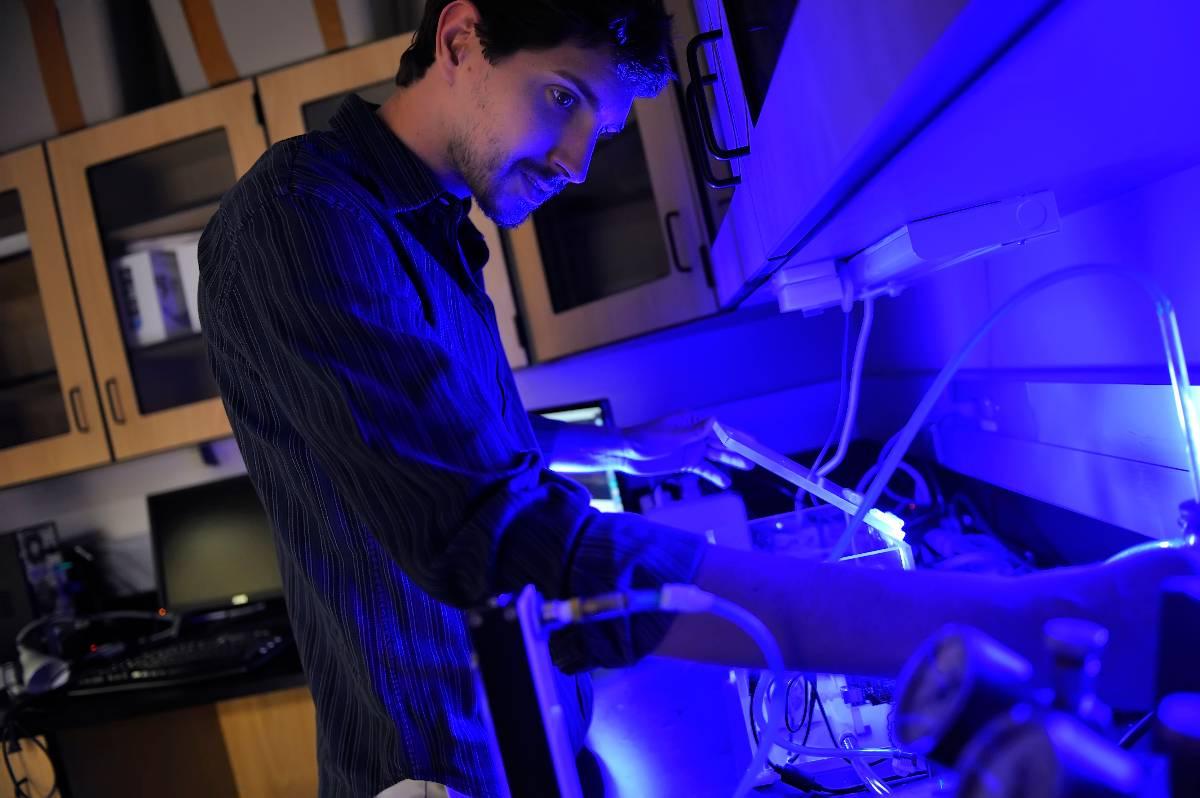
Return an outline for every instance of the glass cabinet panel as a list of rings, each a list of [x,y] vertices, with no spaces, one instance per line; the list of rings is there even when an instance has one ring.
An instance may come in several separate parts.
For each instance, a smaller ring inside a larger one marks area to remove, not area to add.
[[[715,298],[708,280],[708,261],[703,219],[690,165],[677,92],[672,87],[654,98],[638,99],[622,133],[596,146],[585,183],[570,186],[531,215],[524,224],[506,231],[534,361],[548,360],[690,320],[715,311]]]
[[[66,434],[70,431],[70,424],[43,304],[43,294],[36,272],[19,191],[0,191],[0,450]]]
[[[729,32],[752,122],[756,123],[788,31],[790,22],[797,5],[797,0],[743,0],[739,2],[726,2],[724,5],[729,26]]]
[[[149,414],[219,396],[208,368],[196,304],[198,279],[197,245],[202,229],[217,208],[221,195],[236,182],[236,170],[225,130],[219,128],[89,167],[87,178],[111,286],[116,305],[139,413]]]
[[[632,116],[621,135],[597,144],[586,183],[570,185],[533,215],[542,262],[555,314],[667,277],[670,271],[667,245],[660,227],[657,208],[636,116]]]
[[[266,140],[256,111],[253,81],[240,81],[65,135],[47,143],[63,230],[113,451],[118,460],[230,435],[231,430],[208,366],[197,306],[199,237],[225,193],[263,154]]]
[[[393,79],[380,81],[348,92],[342,92],[304,103],[301,109],[305,130],[328,130],[333,116],[347,95],[353,93],[374,104],[381,105],[396,88]]]

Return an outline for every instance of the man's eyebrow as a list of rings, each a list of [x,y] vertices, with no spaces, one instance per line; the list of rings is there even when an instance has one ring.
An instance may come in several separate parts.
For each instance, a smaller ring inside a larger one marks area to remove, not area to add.
[[[555,69],[554,73],[574,84],[582,95],[584,100],[596,111],[598,111],[600,104],[597,96],[588,83],[584,80],[568,70],[562,69]]]

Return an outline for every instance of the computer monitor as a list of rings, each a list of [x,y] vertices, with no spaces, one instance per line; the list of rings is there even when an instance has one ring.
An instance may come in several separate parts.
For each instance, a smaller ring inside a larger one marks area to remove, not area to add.
[[[268,518],[248,477],[240,476],[147,497],[151,538],[157,572],[157,582],[161,606],[173,612],[192,612],[225,608],[282,597],[282,587],[273,534]]]
[[[592,496],[591,505],[602,512],[622,512],[626,506],[622,496],[622,478],[614,470],[594,473],[570,473],[570,477],[584,485]],[[534,410],[535,414],[551,419],[568,423],[607,427],[615,426],[607,400],[597,400]]]

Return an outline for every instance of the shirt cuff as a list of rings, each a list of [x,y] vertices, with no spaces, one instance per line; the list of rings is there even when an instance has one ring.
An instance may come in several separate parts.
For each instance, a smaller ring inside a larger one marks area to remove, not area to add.
[[[568,571],[568,592],[570,596],[585,597],[613,591],[657,589],[668,583],[692,583],[708,545],[703,536],[651,522],[631,514],[598,514],[579,537]],[[595,667],[619,667],[633,664],[654,650],[662,641],[675,617],[675,613],[643,612],[603,622],[569,626],[552,635],[550,649],[555,662],[564,672],[571,673]]]

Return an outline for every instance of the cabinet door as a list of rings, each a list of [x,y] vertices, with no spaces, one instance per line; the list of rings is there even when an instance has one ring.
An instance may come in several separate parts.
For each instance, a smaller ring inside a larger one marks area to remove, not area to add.
[[[302,687],[293,689],[220,702],[216,707],[219,724],[238,794],[247,798],[316,798],[318,779],[316,759],[317,742],[315,709],[308,688]]]
[[[0,486],[56,475],[110,461],[110,454],[60,233],[44,154],[41,145],[0,156]]]
[[[382,104],[395,89],[394,79],[401,56],[411,42],[412,34],[405,34],[382,41],[331,55],[261,76],[257,81],[271,144],[311,130],[327,129],[331,118],[346,95],[353,92],[371,102]],[[498,227],[473,206],[470,218],[484,236],[490,252],[489,262],[484,270],[485,288],[494,305],[501,337],[509,364],[514,368],[527,365],[528,359],[520,339],[518,318],[511,283]]]
[[[53,140],[48,145],[67,243],[115,454],[120,459],[232,434],[209,368],[195,310],[195,240],[218,206],[221,197],[265,150],[265,140],[254,110],[252,82],[246,81],[180,100]]]
[[[623,133],[596,146],[586,183],[570,186],[535,212],[529,221],[508,232],[518,286],[535,360],[546,360],[699,317],[717,309],[707,278],[707,252],[695,186],[689,175],[684,132],[675,94],[666,90],[656,98],[638,100]]]

